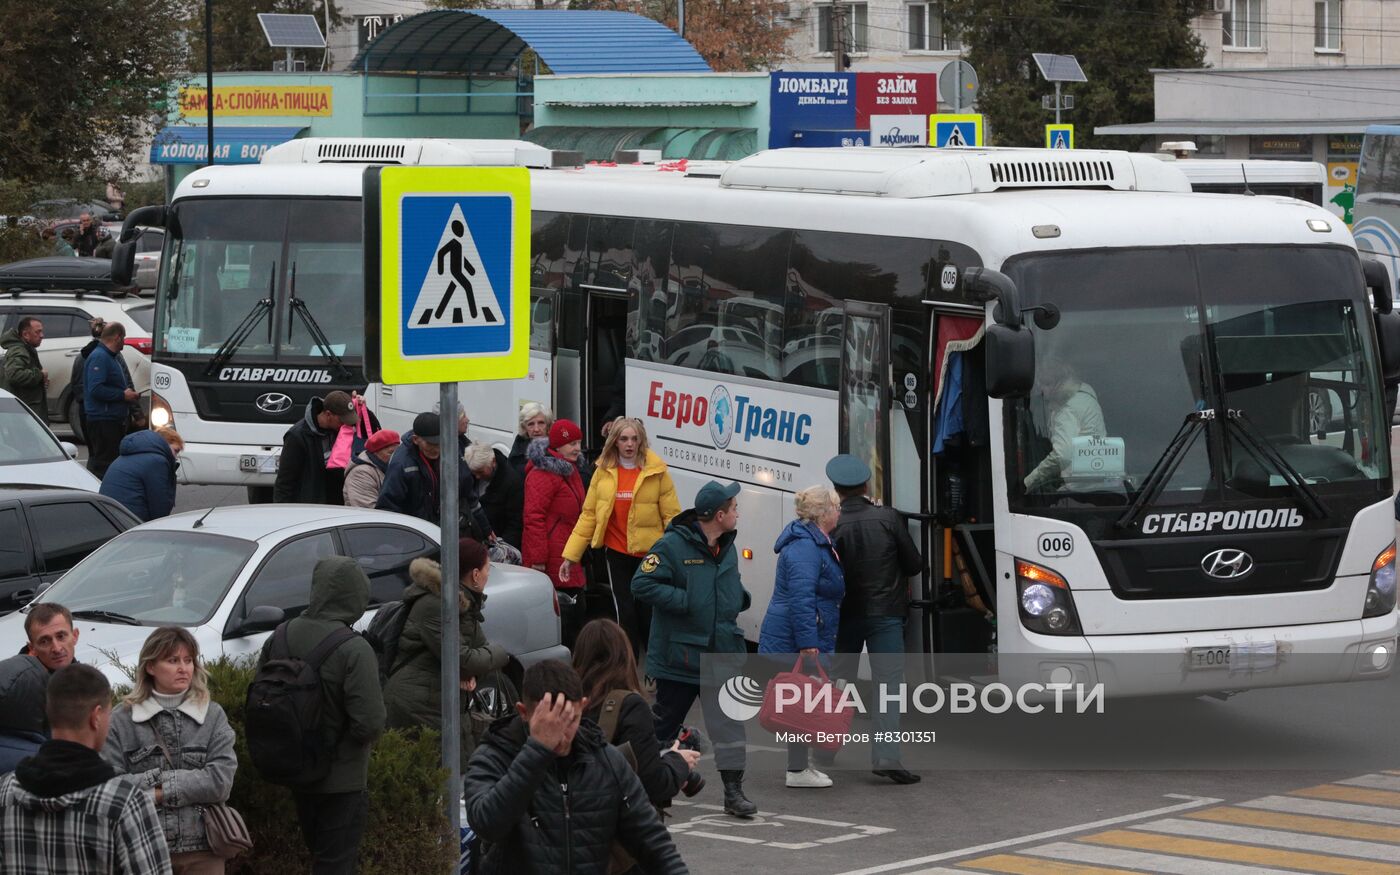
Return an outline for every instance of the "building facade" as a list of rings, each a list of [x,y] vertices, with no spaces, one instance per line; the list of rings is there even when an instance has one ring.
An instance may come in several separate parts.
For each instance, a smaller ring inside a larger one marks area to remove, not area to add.
[[[790,0],[783,15],[792,28],[788,43],[789,60],[783,63],[783,69],[794,71],[832,71],[836,69],[836,47],[842,30],[834,23],[844,19],[844,40],[840,40],[850,60],[850,71],[940,72],[947,63],[960,57],[961,47],[956,35],[944,26],[941,5],[937,0],[910,3],[903,0],[867,0],[841,3],[838,11],[833,3],[810,0]]]

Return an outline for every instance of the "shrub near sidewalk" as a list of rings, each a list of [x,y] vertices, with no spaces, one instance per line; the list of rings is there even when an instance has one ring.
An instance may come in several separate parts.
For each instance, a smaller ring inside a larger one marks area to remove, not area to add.
[[[361,849],[360,872],[364,875],[396,875],[447,871],[457,861],[458,845],[444,814],[440,793],[447,774],[439,765],[441,755],[438,734],[427,730],[420,734],[388,731],[375,744],[369,766],[369,812]],[[230,861],[228,872],[262,875],[301,875],[310,869],[289,789],[263,781],[249,759],[244,734],[244,714],[247,690],[255,674],[251,661],[221,659],[207,663],[212,696],[224,709],[237,736],[236,745],[239,766],[229,803],[242,814],[255,844],[253,852]]]

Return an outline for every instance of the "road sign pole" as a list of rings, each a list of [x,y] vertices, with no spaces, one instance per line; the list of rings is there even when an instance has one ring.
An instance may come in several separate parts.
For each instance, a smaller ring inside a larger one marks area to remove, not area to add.
[[[1058,81],[1054,82],[1055,88],[1055,120],[1057,125],[1061,123],[1061,83]]]
[[[462,796],[462,779],[460,767],[460,678],[458,673],[460,640],[458,601],[460,574],[458,566],[458,479],[461,460],[457,429],[458,385],[454,382],[442,382],[440,392],[440,463],[441,571],[442,625],[440,671],[442,718],[441,746],[444,766],[448,773],[446,792],[447,814],[451,824],[453,840],[461,833],[460,803]]]
[[[957,97],[952,108],[953,113],[960,113],[962,108],[962,71],[961,64],[954,62],[956,92]]]

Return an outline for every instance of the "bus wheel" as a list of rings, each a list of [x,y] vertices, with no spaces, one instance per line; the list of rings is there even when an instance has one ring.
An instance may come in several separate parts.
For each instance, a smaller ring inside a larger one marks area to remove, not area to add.
[[[247,499],[249,504],[262,504],[273,503],[273,487],[267,486],[259,486],[249,485],[247,488]]]

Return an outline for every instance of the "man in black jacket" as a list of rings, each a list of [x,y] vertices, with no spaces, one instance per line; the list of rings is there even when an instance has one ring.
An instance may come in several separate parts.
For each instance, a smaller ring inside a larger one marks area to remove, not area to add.
[[[637,777],[619,751],[606,743],[596,724],[581,717],[587,706],[578,674],[565,663],[550,659],[529,667],[523,677],[518,714],[496,720],[474,753],[464,782],[468,822],[487,847],[480,873],[605,873],[609,869],[610,847],[617,840],[645,871],[657,875],[685,875],[687,869]]]
[[[497,537],[518,549],[521,545],[523,526],[523,505],[524,487],[523,478],[513,469],[504,453],[484,443],[477,443],[468,447],[465,456],[465,464],[475,481],[476,495]]]
[[[308,403],[303,417],[285,433],[274,488],[274,502],[281,503],[343,504],[344,469],[327,469],[327,462],[341,427],[345,425],[355,426],[357,418],[351,397],[343,391],[332,391],[323,398],[313,397]]]
[[[25,652],[0,661],[0,774],[9,773],[24,758],[35,753],[48,736],[48,726],[45,714],[46,688],[52,673],[72,663],[79,632],[73,625],[70,611],[60,604],[40,602],[34,605],[25,617],[24,626],[28,641]]]
[[[832,458],[825,470],[841,499],[841,516],[832,538],[842,562],[846,585],[837,638],[837,652],[858,656],[864,647],[870,652],[873,682],[894,691],[903,681],[904,632],[909,602],[907,578],[920,572],[923,561],[901,516],[892,509],[875,504],[867,496],[871,472],[867,464],[849,453]],[[914,784],[921,779],[901,766],[898,742],[883,741],[872,744],[873,773],[901,784]],[[898,735],[899,712],[883,709],[874,718],[877,733]]]

